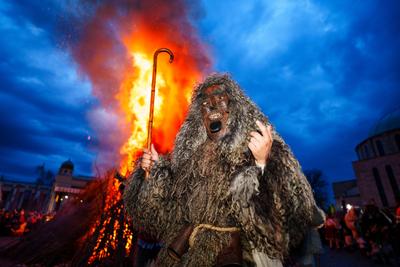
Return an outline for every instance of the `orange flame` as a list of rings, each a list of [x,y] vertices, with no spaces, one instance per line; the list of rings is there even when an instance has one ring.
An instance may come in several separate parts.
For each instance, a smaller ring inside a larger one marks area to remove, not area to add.
[[[175,60],[172,64],[168,63],[168,54],[160,54],[158,61],[158,65],[154,113],[153,136],[153,140],[157,150],[162,153],[168,152],[172,149],[175,136],[185,116],[194,84],[201,78],[202,74],[200,70],[196,69],[195,64],[190,64],[192,60],[188,54],[182,53],[177,46],[165,39],[160,38],[156,39],[151,34],[144,31],[139,31],[141,38],[137,39],[135,34],[124,39],[124,44],[131,53],[133,72],[127,74],[116,97],[124,114],[126,124],[131,125],[130,130],[131,134],[120,149],[120,153],[123,155],[120,167],[121,174],[125,174],[132,170],[132,164],[140,151],[146,146],[151,87],[151,83],[153,62],[153,54],[157,48],[164,46],[172,49],[175,55]]]
[[[105,237],[106,232],[105,231],[105,227],[101,227],[99,231],[99,235],[95,245],[91,256],[88,261],[89,265],[93,263],[95,259],[99,259],[104,258],[108,256],[107,252],[107,248],[108,244],[110,242],[112,247],[114,245],[112,244],[114,240],[113,236],[107,237]],[[104,212],[108,212],[109,208],[113,206],[115,199],[115,195],[118,195],[119,193],[117,189],[117,185],[111,184],[113,185],[108,185],[108,193],[105,202]],[[100,220],[98,219],[90,231],[90,236],[93,235],[96,228],[100,227]],[[100,244],[103,239],[106,239],[106,243],[107,243],[104,247],[106,247],[102,250],[99,250]],[[109,179],[109,182],[116,183],[115,179]],[[105,224],[109,222],[111,218],[110,218],[105,219],[107,220]]]
[[[111,252],[116,250],[118,243],[118,232],[122,226],[123,228],[122,238],[125,242],[124,248],[128,256],[132,245],[132,232],[127,221],[122,221],[118,220],[124,212],[122,205],[120,203],[122,197],[120,189],[121,182],[114,178],[114,172],[109,172],[107,179],[107,193],[103,212],[103,216],[106,215],[114,214],[113,218],[111,217],[105,217],[103,222],[99,217],[90,230],[88,235],[89,237],[94,235],[96,230],[99,230],[91,255],[88,260],[89,265],[93,264],[97,260],[109,257]],[[106,230],[110,224],[112,224],[111,231]]]
[[[158,61],[157,86],[154,117],[153,138],[156,149],[163,154],[172,149],[175,136],[186,114],[192,89],[194,85],[210,67],[210,60],[203,45],[191,23],[188,10],[193,12],[196,7],[183,0],[173,1],[151,0],[124,1],[110,0],[89,6],[88,18],[76,22],[84,24],[73,29],[80,29],[79,40],[72,43],[72,53],[81,71],[87,75],[93,86],[93,95],[99,99],[103,109],[97,107],[89,114],[93,129],[97,132],[97,138],[105,149],[99,156],[98,166],[108,168],[119,165],[121,173],[125,174],[132,169],[132,163],[141,149],[145,147],[150,97],[153,53],[159,48],[166,47],[173,51],[175,59],[170,65],[166,54],[160,54]],[[114,157],[118,152],[121,157]]]
[[[210,67],[210,60],[190,21],[187,6],[189,2],[181,0],[173,1],[151,0],[124,1],[110,0],[90,5],[85,18],[75,21],[82,27],[72,27],[80,30],[78,41],[71,43],[72,53],[81,71],[87,75],[93,86],[93,95],[98,98],[103,108],[99,114],[93,112],[91,119],[98,138],[105,151],[99,155],[100,167],[119,166],[120,173],[126,176],[132,171],[134,161],[146,145],[153,61],[153,54],[158,48],[166,47],[173,51],[175,58],[171,65],[166,54],[159,54],[158,64],[152,140],[159,153],[165,153],[172,150],[175,136],[185,117],[194,85]],[[115,222],[106,218],[99,218],[88,233],[96,239],[95,246],[87,263],[92,264],[101,259],[109,257],[118,244],[117,229],[123,230],[123,238],[126,242],[124,248],[128,254],[132,245],[132,234],[126,222]],[[105,205],[103,213],[118,216],[124,211],[115,208],[121,201],[120,183],[110,179],[106,193]],[[196,5],[190,5],[190,11],[195,11]],[[116,151],[120,157],[114,157]]]
[[[174,52],[175,58],[173,64],[169,63],[167,54],[159,54],[158,63],[155,104],[154,109],[153,142],[160,153],[165,153],[172,149],[176,134],[185,117],[194,85],[202,77],[202,71],[198,68],[194,57],[190,56],[189,52],[176,45],[167,38],[161,38],[159,33],[156,39],[154,33],[148,32],[144,29],[138,29],[131,35],[122,39],[125,47],[130,53],[131,67],[126,70],[123,80],[115,97],[119,104],[119,113],[123,117],[121,129],[126,129],[128,124],[129,137],[119,149],[121,155],[120,172],[125,175],[131,172],[135,160],[147,143],[147,130],[150,105],[151,84],[153,63],[153,54],[159,47],[168,47]],[[127,255],[132,247],[132,234],[128,224],[120,225],[115,220],[112,233],[106,233],[105,226],[111,222],[107,221],[102,226],[98,220],[91,231],[91,236],[95,229],[100,227],[100,231],[92,254],[88,261],[90,265],[96,260],[109,257],[111,252],[107,248],[115,249],[117,242],[117,229],[124,228],[123,237],[126,241],[125,248]],[[118,189],[120,183],[115,181],[109,185],[104,211],[106,215],[122,197]],[[106,239],[106,244],[100,242]],[[104,249],[100,248],[101,243]]]

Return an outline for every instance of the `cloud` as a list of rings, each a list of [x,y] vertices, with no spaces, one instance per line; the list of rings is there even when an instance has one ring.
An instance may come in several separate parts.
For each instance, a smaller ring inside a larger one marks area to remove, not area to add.
[[[130,125],[124,125],[116,115],[116,109],[120,112],[121,107],[115,96],[128,72],[133,74],[132,59],[125,46],[126,36],[134,34],[138,27],[144,25],[143,34],[147,31],[156,31],[160,37],[162,32],[166,37],[155,41],[147,46],[145,50],[153,51],[154,46],[164,45],[166,39],[171,49],[176,51],[175,67],[178,63],[186,72],[192,70],[197,74],[197,70],[208,68],[209,62],[195,31],[187,19],[185,1],[174,1],[167,4],[160,0],[146,1],[71,1],[65,2],[46,0],[41,2],[21,2],[0,3],[0,84],[0,100],[8,104],[2,107],[6,118],[0,120],[0,126],[6,129],[0,135],[0,150],[18,157],[21,162],[27,161],[40,163],[47,156],[46,162],[62,161],[67,156],[86,170],[88,162],[108,163],[103,168],[111,167],[120,156],[119,150],[130,131]],[[10,168],[19,164],[12,162],[0,164],[0,173],[20,175],[27,175],[27,172],[18,172],[18,168]],[[175,79],[181,84],[188,84],[187,77],[182,76]],[[196,13],[196,4],[190,4],[192,14]]]
[[[389,1],[382,5],[373,1],[354,2],[342,1],[330,1],[322,3],[317,1],[298,0],[292,1],[203,1],[204,15],[198,23],[204,38],[209,41],[218,70],[230,72],[255,102],[259,104],[291,146],[305,169],[318,168],[322,169],[331,181],[354,178],[351,162],[357,158],[353,148],[367,137],[368,131],[383,114],[399,106],[400,88],[400,54],[398,50],[400,39],[398,18],[400,5],[395,1]]]
[[[217,71],[229,71],[255,102],[260,106],[293,149],[305,169],[320,168],[331,181],[354,177],[350,161],[357,159],[353,148],[367,136],[368,131],[383,114],[398,107],[400,80],[400,45],[399,2],[394,0],[381,3],[370,0],[360,2],[336,1],[321,2],[312,0],[244,1],[202,1],[201,5],[193,4],[190,11],[203,39],[211,50]],[[111,141],[115,134],[112,129],[117,120],[112,113],[100,107],[92,94],[90,82],[76,72],[76,65],[64,46],[79,37],[73,34],[81,31],[68,19],[72,17],[83,20],[91,14],[90,4],[86,5],[80,1],[68,1],[72,8],[60,1],[44,1],[0,2],[0,99],[1,103],[0,134],[0,172],[29,177],[29,167],[46,162],[54,169],[64,160],[70,157],[84,173],[91,170],[91,162],[96,160],[96,150],[111,158],[115,155],[107,154],[107,146],[99,147],[99,138],[93,132],[100,132]],[[92,136],[91,141],[86,140],[88,135]],[[94,123],[89,125],[88,118]]]
[[[47,9],[40,6],[33,7],[22,10],[13,3],[3,3],[0,7],[0,16],[1,20],[0,31],[0,100],[2,104],[0,108],[1,115],[0,122],[0,174],[32,181],[35,177],[35,166],[45,163],[48,168],[55,172],[63,161],[70,158],[74,161],[77,171],[86,174],[92,174],[92,163],[96,154],[91,149],[92,144],[86,137],[92,135],[92,131],[86,119],[86,110],[97,103],[91,95],[91,88],[89,83],[77,75],[74,63],[66,52],[58,47],[54,37],[53,27],[51,22],[54,15],[42,16]]]

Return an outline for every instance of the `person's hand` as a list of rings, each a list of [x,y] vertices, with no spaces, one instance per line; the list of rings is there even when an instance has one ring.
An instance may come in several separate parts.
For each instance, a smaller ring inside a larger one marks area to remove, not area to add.
[[[248,146],[252,153],[254,157],[257,164],[261,166],[265,166],[269,157],[272,145],[273,140],[272,136],[271,125],[267,126],[263,125],[260,121],[256,121],[256,123],[261,133],[257,132],[252,132],[250,133],[251,137]]]
[[[141,168],[146,171],[149,173],[154,164],[156,162],[159,160],[159,156],[157,151],[155,149],[153,143],[151,146],[150,152],[148,149],[144,149],[143,152],[143,154],[141,162]]]

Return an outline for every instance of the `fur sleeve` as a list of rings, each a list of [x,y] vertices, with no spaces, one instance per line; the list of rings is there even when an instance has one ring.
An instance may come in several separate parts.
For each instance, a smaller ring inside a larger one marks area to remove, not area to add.
[[[265,187],[263,183],[266,172],[262,173],[260,168],[256,166],[248,166],[243,169],[234,176],[230,188],[230,192],[232,199],[232,210],[235,219],[240,226],[247,241],[250,243],[251,249],[266,253],[270,258],[281,259],[283,254],[281,238],[279,237],[280,233],[281,220],[276,220],[278,216],[272,216],[274,211],[274,197],[276,193],[273,189]],[[265,202],[260,201],[260,197],[266,200]]]
[[[280,217],[275,219],[283,222],[281,223],[284,245],[286,250],[299,244],[303,238],[306,230],[312,223],[314,211],[316,206],[311,187],[302,171],[301,167],[288,146],[279,135],[275,135],[271,159],[266,167],[264,184],[273,191],[265,196],[269,198],[272,193],[275,205],[273,206],[276,210],[272,212],[271,217],[275,214]],[[260,199],[266,201],[262,195]]]
[[[153,167],[150,176],[147,180],[144,180],[145,173],[141,168],[137,168],[128,182],[124,194],[124,199],[126,210],[133,220],[136,228],[143,230],[155,236],[159,239],[163,239],[165,228],[165,226],[170,218],[168,211],[172,202],[169,194],[172,178],[169,159],[164,158],[160,158],[159,162]]]
[[[311,189],[304,175],[298,162],[294,157],[288,146],[284,142],[276,133],[270,157],[262,175],[260,168],[255,166],[246,167],[240,172],[234,176],[231,184],[230,191],[232,198],[232,208],[236,219],[244,231],[246,238],[252,242],[255,249],[267,253],[270,258],[282,258],[286,256],[290,247],[294,246],[300,243],[304,235],[304,232],[312,222],[312,217],[314,212],[315,204]]]

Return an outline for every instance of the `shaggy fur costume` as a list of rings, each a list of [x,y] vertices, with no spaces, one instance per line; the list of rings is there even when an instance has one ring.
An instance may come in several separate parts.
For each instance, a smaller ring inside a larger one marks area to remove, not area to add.
[[[255,264],[251,253],[255,250],[273,259],[283,260],[288,253],[291,247],[298,245],[309,225],[313,225],[315,215],[317,210],[310,186],[302,172],[300,165],[278,133],[273,129],[273,143],[271,153],[263,173],[256,165],[248,146],[250,132],[258,130],[254,121],[258,120],[269,126],[269,121],[228,75],[213,74],[195,88],[188,114],[176,138],[174,151],[169,155],[162,157],[152,169],[149,179],[145,182],[143,169],[137,169],[129,181],[124,196],[127,210],[134,220],[134,225],[153,234],[166,243],[166,247],[170,244],[184,225],[205,223],[221,227],[238,226],[240,230],[244,259],[248,265]],[[228,124],[229,134],[216,142],[211,141],[207,136],[201,113],[202,91],[213,85],[219,85],[225,88],[229,97],[229,115]],[[195,244],[183,257],[179,263],[175,262],[169,257],[164,248],[159,255],[159,263],[163,266],[214,266],[217,255],[229,240],[229,234],[207,230],[203,230],[197,235]]]

